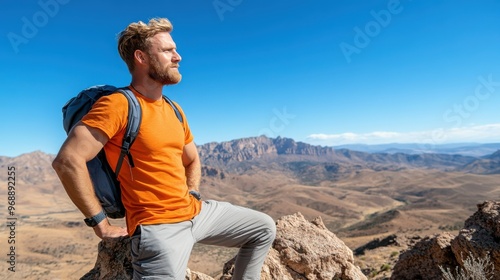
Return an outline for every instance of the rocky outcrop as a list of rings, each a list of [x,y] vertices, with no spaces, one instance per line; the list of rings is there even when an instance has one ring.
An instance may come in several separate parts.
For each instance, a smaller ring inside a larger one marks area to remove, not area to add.
[[[260,279],[278,279],[282,280],[295,279],[309,279],[328,280],[332,279],[349,280],[356,280],[367,279],[358,267],[354,265],[354,260],[352,251],[333,233],[327,229],[319,217],[309,223],[300,213],[283,217],[277,221],[277,234],[273,246],[264,264]],[[234,259],[225,265],[221,280],[227,280],[231,279]]]
[[[391,279],[397,280],[412,279],[442,279],[442,273],[439,267],[441,266],[452,267],[458,265],[451,250],[450,243],[454,236],[448,233],[444,233],[433,237],[426,237],[409,250],[401,254],[398,261],[394,267]]]
[[[217,166],[222,166],[230,162],[240,162],[247,161],[266,156],[275,156],[277,153],[276,148],[271,139],[262,136],[260,137],[245,138],[227,142],[217,143],[209,143],[198,147],[200,157],[204,163],[204,165]]]
[[[319,279],[362,280],[366,278],[358,267],[354,265],[353,253],[336,235],[327,229],[319,217],[309,223],[299,212],[293,215],[283,217],[277,221],[277,236],[264,264],[261,274],[261,280],[278,279],[282,280],[295,279]],[[130,260],[129,238],[125,237],[109,240],[101,241],[98,248],[98,257],[94,268],[80,279],[86,280],[125,279],[131,279],[132,271]],[[188,269],[186,279],[199,280],[208,280],[212,277]],[[234,259],[225,264],[221,280],[231,279]]]
[[[464,272],[464,260],[470,257],[482,260],[489,259],[492,265],[493,270],[488,279],[500,279],[500,202],[487,201],[478,205],[478,211],[472,216],[466,220],[464,227],[456,237],[448,233],[444,233],[423,239],[410,249],[401,254],[399,259],[394,267],[391,279],[443,279],[443,274],[440,268],[455,272],[457,268]]]
[[[400,255],[390,279],[398,280],[413,279],[443,279],[443,272],[441,268],[455,273],[457,268],[463,270],[464,260],[470,256],[480,260],[489,259],[491,264],[488,268],[493,271],[486,279],[500,279],[500,202],[488,201],[478,205],[478,211],[466,221],[464,227],[457,236],[445,232],[438,235],[424,238],[413,245],[418,238],[403,239],[397,236],[390,236],[386,238],[359,248],[357,253],[361,254],[368,249],[397,244],[413,244]],[[298,212],[297,214],[283,217],[277,221],[277,236],[265,262],[261,274],[261,279],[265,280],[276,279],[282,280],[295,279],[340,279],[344,280],[357,279],[367,279],[354,263],[353,252],[334,234],[327,229],[320,218],[309,222]],[[99,245],[98,257],[94,268],[80,279],[86,280],[103,279],[131,279],[132,269],[130,263],[130,251],[128,237],[102,241]],[[220,280],[227,280],[231,278],[234,263],[234,259],[225,264]],[[186,279],[199,280],[209,280],[214,278],[188,269]]]
[[[121,237],[119,238],[102,240],[98,246],[98,256],[94,268],[82,277],[80,280],[122,279],[131,279],[132,273],[133,272],[131,262],[129,237]]]
[[[281,262],[286,266],[287,270],[292,271],[307,279],[366,279],[359,268],[354,265],[354,259],[352,251],[334,234],[328,230],[319,217],[311,222],[307,222],[301,214],[292,215],[284,217],[277,222],[277,237],[272,247],[279,252]]]
[[[98,246],[98,256],[94,268],[79,279],[81,280],[125,280],[132,279],[133,271],[131,263],[130,248],[130,241],[129,237],[119,237],[121,238],[108,239],[101,241]],[[202,273],[193,271],[188,268],[186,271],[186,280],[213,280],[213,278]]]
[[[451,241],[451,248],[458,262],[462,267],[463,261],[467,256],[472,256],[475,258],[483,259],[488,256],[494,267],[494,274],[492,279],[500,279],[500,202],[487,201],[479,205],[476,213],[465,221],[464,227],[456,238]]]

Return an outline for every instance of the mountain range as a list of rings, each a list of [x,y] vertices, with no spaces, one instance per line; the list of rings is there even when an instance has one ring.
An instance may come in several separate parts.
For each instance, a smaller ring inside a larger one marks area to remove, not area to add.
[[[444,153],[417,153],[416,144],[407,144],[368,146],[364,146],[364,150],[385,150],[385,152],[374,152],[358,151],[342,147],[332,147],[316,146],[282,137],[272,138],[262,136],[238,139],[219,143],[215,142],[197,146],[203,166],[203,177],[224,179],[225,174],[231,174],[240,176],[253,174],[258,171],[266,173],[280,173],[289,179],[293,178],[298,182],[308,184],[317,184],[326,180],[334,180],[348,177],[354,173],[369,170],[376,172],[383,171],[400,172],[404,170],[432,170],[446,172],[460,172],[468,174],[500,174],[500,144],[457,144],[442,146],[436,149]],[[0,156],[0,168],[4,168],[8,165],[13,165],[20,169],[19,176],[28,183],[33,184],[47,180],[53,173],[50,163],[55,156],[38,151],[18,156],[13,158]],[[409,153],[395,152],[402,149],[413,151]],[[6,180],[6,174],[0,174],[0,179]],[[483,155],[486,150],[493,152],[491,154]],[[481,154],[481,156],[472,156],[471,154]]]
[[[246,138],[220,143],[210,143],[199,146],[199,151],[203,165],[234,171],[242,171],[260,166],[267,168],[272,167],[280,169],[295,169],[298,173],[302,169],[318,165],[323,165],[327,172],[334,173],[346,168],[352,169],[367,168],[375,170],[391,170],[396,171],[405,168],[426,168],[447,171],[464,171],[479,174],[495,174],[499,172],[496,164],[499,158],[500,144],[482,144],[475,146],[453,146],[456,153],[451,153],[452,146],[439,148],[449,152],[437,153],[418,153],[414,148],[411,153],[395,152],[395,148],[385,149],[393,152],[367,152],[344,148],[316,146],[301,142],[297,142],[289,138],[269,138],[262,136],[260,137]],[[498,146],[498,150],[492,150],[491,155],[473,156],[469,154],[483,154],[487,146],[488,150]],[[406,149],[410,149],[411,145],[408,145]],[[467,152],[458,153],[459,150]],[[375,147],[371,150],[380,149]]]

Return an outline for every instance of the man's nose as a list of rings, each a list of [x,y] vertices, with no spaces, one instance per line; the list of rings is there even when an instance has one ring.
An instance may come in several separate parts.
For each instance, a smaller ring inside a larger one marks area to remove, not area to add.
[[[181,61],[182,57],[180,55],[177,51],[174,51],[174,55],[173,55],[172,59],[174,62],[178,62]]]

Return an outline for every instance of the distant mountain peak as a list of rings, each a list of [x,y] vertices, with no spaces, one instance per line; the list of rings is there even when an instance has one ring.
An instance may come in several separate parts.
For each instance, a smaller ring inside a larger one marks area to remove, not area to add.
[[[4,167],[9,166],[15,167],[16,175],[16,179],[18,178],[23,180],[29,183],[34,184],[45,181],[48,178],[55,176],[55,172],[52,168],[51,164],[55,156],[41,151],[33,151],[35,152],[25,153],[20,155],[16,157],[0,157],[0,167]],[[4,178],[0,174],[0,179]]]
[[[489,159],[494,160],[500,160],[500,150],[497,151],[492,154],[486,157]]]

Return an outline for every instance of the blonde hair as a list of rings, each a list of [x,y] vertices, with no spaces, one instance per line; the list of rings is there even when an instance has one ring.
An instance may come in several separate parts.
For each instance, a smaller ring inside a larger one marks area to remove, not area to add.
[[[118,40],[118,51],[121,57],[127,65],[130,71],[134,71],[134,52],[137,50],[147,52],[149,47],[149,38],[150,38],[161,32],[170,32],[174,29],[171,23],[167,18],[153,18],[146,24],[141,21],[128,25],[126,29],[120,32]]]

